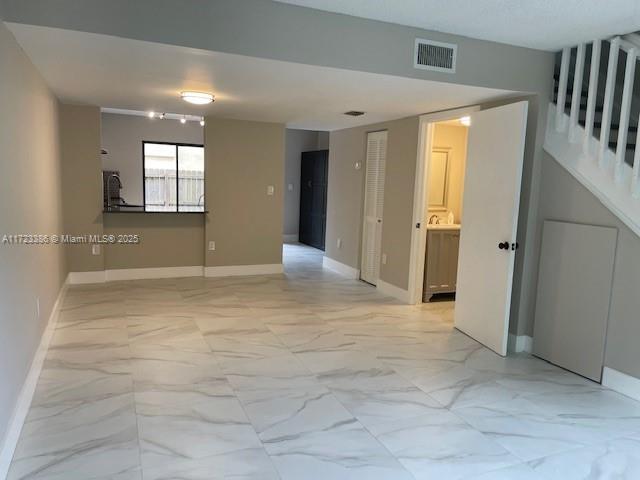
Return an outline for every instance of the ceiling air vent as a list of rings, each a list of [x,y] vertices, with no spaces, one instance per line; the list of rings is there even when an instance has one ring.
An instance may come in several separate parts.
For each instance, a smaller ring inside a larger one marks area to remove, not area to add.
[[[414,68],[449,73],[455,73],[456,67],[457,45],[422,39],[416,39],[415,43],[414,62]]]
[[[365,112],[352,110],[353,111],[348,111],[344,113],[346,115],[356,117],[364,115]]]

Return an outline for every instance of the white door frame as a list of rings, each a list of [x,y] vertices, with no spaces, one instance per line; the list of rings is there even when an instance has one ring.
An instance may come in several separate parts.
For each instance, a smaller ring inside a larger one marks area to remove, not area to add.
[[[409,304],[417,304],[422,302],[427,227],[427,210],[425,205],[428,194],[428,172],[430,153],[433,146],[434,123],[444,121],[456,119],[481,110],[479,105],[472,106],[442,111],[421,115],[419,119],[419,137],[417,153],[414,192],[413,217],[411,239],[408,289],[409,295]],[[417,229],[417,224],[421,225]]]

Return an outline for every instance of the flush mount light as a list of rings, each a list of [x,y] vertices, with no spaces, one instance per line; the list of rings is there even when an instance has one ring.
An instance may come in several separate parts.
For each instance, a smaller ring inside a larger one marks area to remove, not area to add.
[[[204,105],[212,103],[214,101],[214,97],[212,94],[201,92],[185,91],[181,92],[181,96],[184,101],[194,104],[199,105]]]
[[[155,117],[155,113],[154,111],[150,111],[148,114],[149,119],[150,118],[154,118]]]
[[[355,117],[364,115],[365,112],[361,111],[358,111],[353,110],[349,111],[343,113],[346,115]]]
[[[464,116],[459,119],[460,124],[467,127],[471,125],[471,117],[469,116]]]

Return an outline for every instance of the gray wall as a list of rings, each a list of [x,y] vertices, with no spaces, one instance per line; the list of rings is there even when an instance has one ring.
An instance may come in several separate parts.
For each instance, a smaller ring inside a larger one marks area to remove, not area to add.
[[[142,141],[152,141],[203,144],[203,129],[198,122],[190,121],[183,125],[177,120],[170,120],[150,119],[146,117],[127,115],[102,113],[102,147],[108,150],[108,155],[102,155],[102,169],[119,170],[123,185],[122,196],[129,204],[143,205],[142,152]]]
[[[407,289],[413,205],[413,190],[418,140],[418,116],[405,119],[330,132],[329,161],[329,180],[327,213],[326,256],[357,269],[360,269],[360,255],[362,224],[367,132],[387,130],[388,134],[385,187],[385,198],[383,216],[382,252],[386,253],[388,258],[387,264],[381,266],[380,276],[382,280],[404,289]],[[354,168],[357,161],[363,166],[359,171]],[[337,239],[341,239],[341,248],[337,246]]]
[[[29,233],[56,234],[63,232],[60,166],[58,136],[57,102],[40,76],[0,20],[0,158],[0,235]],[[37,246],[0,244],[0,447],[3,441],[15,404],[57,296],[66,276],[65,260],[63,247],[50,245]],[[36,299],[40,300],[40,317],[36,316]]]
[[[113,214],[104,214],[104,233],[113,235],[130,234],[139,235],[141,240],[139,244],[115,244],[105,246],[105,269],[151,268],[189,266],[204,266],[205,249],[204,244],[204,216],[200,214],[178,214],[174,213],[152,214]]]
[[[210,241],[216,241],[216,251],[206,251],[206,266],[225,266],[278,264],[282,262],[283,201],[285,128],[283,124],[223,119],[207,117],[205,128],[205,184],[207,213],[205,246]],[[274,196],[266,195],[269,184],[275,187]]]
[[[640,334],[640,296],[637,289],[640,284],[640,238],[632,232],[594,196],[550,156],[545,153],[542,168],[537,240],[540,241],[542,222],[547,219],[595,225],[616,227],[619,231],[617,245],[608,329],[605,350],[605,365],[621,372],[640,378],[640,350],[637,345]],[[537,278],[533,276],[526,279],[525,288],[535,297]],[[528,323],[525,332],[531,336],[533,329],[533,323]]]
[[[103,233],[102,214],[103,205],[100,166],[100,111],[99,107],[67,105],[62,104],[60,108],[60,140],[62,169],[63,203],[65,233],[72,235],[99,235]],[[70,244],[66,246],[68,271],[75,272],[99,271],[104,269],[104,259],[102,250],[99,255],[92,255],[92,245],[88,244]]]
[[[321,132],[306,130],[286,129],[285,134],[285,158],[284,189],[283,235],[297,235],[299,230],[300,185],[301,161],[301,152],[310,151],[328,148],[328,132]],[[289,190],[289,185],[293,187]]]

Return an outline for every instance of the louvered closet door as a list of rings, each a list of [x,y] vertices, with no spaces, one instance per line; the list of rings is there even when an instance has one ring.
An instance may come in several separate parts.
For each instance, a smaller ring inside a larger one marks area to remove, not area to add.
[[[366,176],[363,229],[361,273],[361,279],[376,286],[378,280],[380,267],[382,224],[383,220],[384,188],[387,141],[387,131],[369,133],[367,137]]]

